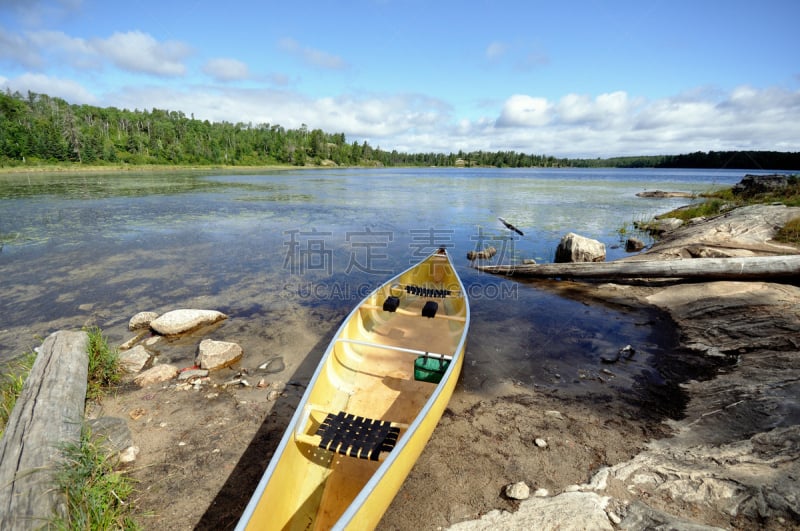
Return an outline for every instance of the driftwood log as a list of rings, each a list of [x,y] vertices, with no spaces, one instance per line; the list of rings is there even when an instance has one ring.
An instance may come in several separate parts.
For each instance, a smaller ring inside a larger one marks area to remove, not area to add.
[[[0,529],[35,529],[46,527],[49,520],[65,510],[65,500],[54,484],[54,474],[61,459],[61,450],[66,444],[79,442],[84,411],[88,368],[88,335],[84,332],[60,331],[49,336],[43,344],[11,414],[0,444]]]
[[[476,266],[479,270],[491,273],[535,278],[594,279],[659,278],[677,278],[711,280],[743,280],[800,279],[800,255],[723,258],[707,258],[664,260],[635,260],[592,263],[529,264],[517,265],[498,265]]]

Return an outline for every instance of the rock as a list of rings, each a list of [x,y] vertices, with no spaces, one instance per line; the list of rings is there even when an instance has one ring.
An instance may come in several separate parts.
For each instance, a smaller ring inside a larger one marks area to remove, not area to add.
[[[530,489],[526,483],[521,481],[521,482],[514,483],[506,486],[505,491],[506,496],[512,499],[520,500],[524,500],[530,498]]]
[[[145,329],[149,329],[152,321],[156,319],[159,315],[154,312],[145,311],[138,313],[131,318],[128,325],[129,330],[133,331]]]
[[[453,531],[493,531],[498,529],[517,530],[588,529],[598,531],[613,531],[613,527],[605,511],[609,498],[593,493],[573,492],[551,497],[531,498],[522,502],[515,513],[498,510],[490,511],[477,520],[458,523],[448,528]]]
[[[88,419],[87,423],[91,431],[92,439],[105,449],[109,455],[121,452],[133,445],[133,440],[131,432],[127,425],[125,419],[107,416],[89,420]]]
[[[636,194],[637,197],[648,198],[694,198],[696,195],[690,192],[674,191],[667,191],[655,190],[653,191],[648,191],[640,192]]]
[[[536,438],[534,442],[537,447],[541,448],[545,448],[548,446],[546,441],[544,439],[540,438]]]
[[[636,252],[642,250],[645,246],[644,242],[634,237],[630,237],[626,240],[625,247],[626,252]]]
[[[141,340],[148,332],[148,330],[142,330],[133,337],[123,343],[119,346],[119,350],[122,351],[129,350]]]
[[[636,500],[629,505],[626,516],[618,524],[621,530],[631,531],[645,529],[665,529],[685,531],[723,531],[723,528],[721,528],[697,524],[688,520],[655,510],[643,502]],[[616,521],[609,515],[612,521]]]
[[[218,341],[206,339],[200,343],[196,364],[202,368],[211,370],[223,368],[231,365],[241,359],[243,352],[241,347],[237,343]]]
[[[490,246],[480,251],[471,251],[467,252],[467,260],[474,260],[478,259],[480,260],[489,259],[493,257],[497,252],[494,247]]]
[[[127,448],[119,453],[118,458],[120,463],[130,463],[135,461],[140,451],[139,446],[132,445]]]
[[[178,378],[179,381],[187,381],[208,376],[210,370],[204,369],[187,369],[189,370],[184,370],[179,373]]]
[[[527,259],[523,259],[522,263],[526,265],[536,265],[537,263],[535,259],[529,258],[525,258]]]
[[[558,411],[556,410],[547,410],[549,411],[545,411],[545,416],[557,419],[558,420],[565,420],[564,416]]]
[[[258,366],[258,369],[265,371],[268,374],[272,374],[281,372],[285,370],[285,365],[282,357],[277,357],[269,360],[265,362]]]
[[[150,327],[156,332],[166,336],[182,334],[203,326],[211,325],[227,318],[226,314],[213,310],[180,309],[168,312],[155,319],[150,323]]]
[[[586,262],[601,262],[605,260],[606,254],[605,245],[599,241],[591,239],[572,233],[568,233],[561,240],[556,250],[555,259],[555,263]]]
[[[119,364],[121,369],[129,373],[136,373],[141,371],[146,365],[151,358],[151,354],[141,345],[137,345],[137,346],[127,351],[125,351],[119,354]]]
[[[750,196],[761,193],[767,193],[785,189],[788,185],[788,176],[779,174],[763,175],[756,175],[748,174],[743,177],[741,181],[732,187],[732,191],[735,195]]]
[[[141,387],[145,387],[152,384],[167,381],[177,376],[179,370],[176,366],[167,364],[160,364],[162,365],[157,365],[141,373],[134,378],[134,382]]]
[[[654,234],[658,234],[658,235],[678,229],[683,225],[683,221],[677,218],[662,218],[644,222],[634,222],[635,228]]]
[[[538,488],[533,494],[534,497],[543,498],[543,497],[547,497],[549,496],[549,492],[547,489],[543,488]]]

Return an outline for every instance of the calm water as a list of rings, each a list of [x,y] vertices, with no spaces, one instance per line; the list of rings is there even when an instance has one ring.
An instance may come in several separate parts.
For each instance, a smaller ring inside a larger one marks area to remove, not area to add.
[[[685,204],[686,200],[641,199],[635,193],[652,189],[699,192],[739,182],[744,171],[626,170],[362,169],[276,172],[269,174],[206,175],[152,174],[0,176],[0,360],[9,359],[34,346],[51,331],[97,323],[115,340],[126,339],[125,323],[137,311],[197,307],[220,309],[231,315],[231,326],[253,363],[280,354],[295,369],[309,353],[294,350],[292,336],[308,334],[322,343],[353,305],[372,288],[441,245],[448,246],[471,297],[473,321],[462,387],[478,391],[508,380],[528,385],[580,388],[602,376],[599,357],[632,343],[639,351],[634,361],[614,367],[614,386],[660,385],[664,381],[656,360],[671,344],[657,335],[661,325],[646,318],[561,298],[528,284],[479,273],[468,266],[466,251],[492,244],[499,252],[493,263],[535,258],[538,262],[551,262],[558,240],[570,231],[605,242],[609,260],[621,257],[620,230],[632,231],[632,223]],[[518,236],[499,224],[498,215],[520,228],[526,235]]]

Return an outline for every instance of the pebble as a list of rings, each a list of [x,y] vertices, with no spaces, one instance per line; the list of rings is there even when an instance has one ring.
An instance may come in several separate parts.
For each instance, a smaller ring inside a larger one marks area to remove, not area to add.
[[[541,448],[545,448],[548,446],[546,441],[544,439],[540,438],[536,438],[534,442],[537,447]]]
[[[549,492],[547,489],[543,488],[539,488],[534,492],[533,496],[536,497],[547,497],[549,496]]]
[[[506,486],[505,491],[506,496],[512,499],[520,500],[524,500],[530,498],[530,489],[525,482],[520,481]]]
[[[278,399],[281,395],[281,391],[275,390],[271,390],[267,395],[267,399],[270,401],[274,401]]]
[[[609,519],[610,520],[616,525],[617,525],[621,524],[622,520],[615,512],[611,511],[607,511],[607,515]]]

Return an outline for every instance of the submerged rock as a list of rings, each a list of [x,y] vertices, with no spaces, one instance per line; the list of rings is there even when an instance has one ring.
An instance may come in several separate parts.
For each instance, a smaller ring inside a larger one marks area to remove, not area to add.
[[[150,327],[156,332],[162,335],[177,335],[185,333],[200,327],[213,324],[227,318],[226,314],[213,310],[185,309],[181,309],[168,312],[155,319],[150,323]]]
[[[128,325],[129,330],[132,331],[141,330],[150,328],[151,322],[160,316],[155,312],[144,311],[138,313],[131,318]]]

